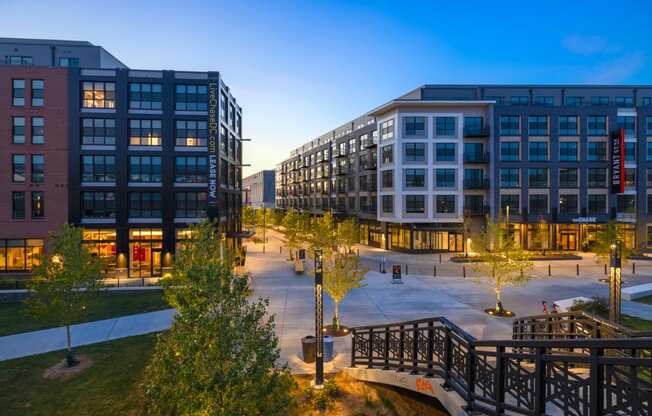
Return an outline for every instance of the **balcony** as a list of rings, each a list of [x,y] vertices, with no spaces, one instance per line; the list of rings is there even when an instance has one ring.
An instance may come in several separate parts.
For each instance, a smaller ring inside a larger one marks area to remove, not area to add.
[[[466,153],[465,151],[464,156],[464,163],[487,163],[490,161],[490,157],[489,152],[478,152]]]
[[[490,131],[489,126],[466,126],[463,128],[464,136],[465,137],[489,137],[490,135]]]
[[[361,143],[362,148],[372,148],[377,146],[377,140],[371,139],[366,139],[368,140],[363,140]]]
[[[465,177],[464,182],[464,189],[489,189],[489,179],[487,178],[480,178],[478,179],[474,178],[470,179]]]

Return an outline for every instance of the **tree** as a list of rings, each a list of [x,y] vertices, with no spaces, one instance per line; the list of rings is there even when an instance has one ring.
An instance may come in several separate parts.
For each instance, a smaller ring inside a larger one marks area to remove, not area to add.
[[[340,320],[339,305],[350,291],[355,288],[359,288],[365,286],[362,282],[368,270],[360,268],[358,256],[348,252],[343,253],[335,252],[331,257],[324,262],[323,279],[323,286],[328,295],[333,299],[334,303],[333,332],[338,332],[340,329]]]
[[[253,208],[249,205],[245,205],[243,208],[242,213],[242,221],[245,226],[250,228],[251,229],[255,227],[256,225],[256,214]]]
[[[314,218],[310,227],[310,233],[309,242],[312,254],[316,250],[322,250],[324,259],[329,258],[333,252],[337,250],[338,242],[334,221],[331,213],[325,213],[323,216]]]
[[[205,222],[191,228],[192,236],[178,252],[171,280],[165,284],[165,296],[178,313],[170,330],[160,336],[154,353],[146,369],[142,387],[146,397],[148,410],[155,414],[194,415],[254,415],[287,414],[293,403],[290,392],[294,382],[287,368],[278,365],[279,353],[278,340],[274,332],[274,318],[267,315],[268,300],[252,298],[247,277],[233,275],[228,255],[221,261],[218,254],[222,243],[215,223]]]
[[[611,251],[611,245],[620,245],[622,262],[625,262],[632,253],[632,249],[626,246],[625,241],[624,229],[614,220],[611,220],[603,225],[597,234],[597,239],[593,247],[593,250],[596,255],[598,261],[605,263],[609,262]]]
[[[33,277],[28,288],[33,292],[26,302],[30,313],[36,317],[54,323],[58,326],[65,326],[67,335],[67,348],[66,361],[69,368],[79,363],[73,352],[70,327],[73,323],[78,322],[87,314],[100,287],[99,276],[101,265],[97,258],[90,253],[82,244],[82,230],[64,223],[59,231],[50,235],[50,256],[45,256],[39,259],[39,263],[33,268]]]
[[[350,218],[340,222],[337,226],[337,231],[336,236],[338,248],[343,248],[345,253],[350,253],[355,245],[359,243],[360,239],[360,231],[359,226],[355,218]]]
[[[273,211],[272,209],[271,220],[273,225],[277,227],[282,225],[284,214],[282,210],[278,209],[274,209]]]
[[[293,259],[293,250],[298,249],[301,245],[301,229],[299,220],[299,216],[294,209],[289,209],[286,213],[284,218],[282,224],[284,228],[285,244],[288,249],[290,261]]]
[[[502,303],[501,293],[504,286],[513,285],[524,285],[530,278],[530,272],[533,266],[526,251],[517,245],[506,230],[498,223],[487,218],[487,224],[481,232],[476,234],[473,240],[473,247],[478,257],[479,262],[473,264],[473,268],[479,275],[479,279],[490,279],[493,284],[496,298],[496,304],[492,314],[501,315],[507,313]]]

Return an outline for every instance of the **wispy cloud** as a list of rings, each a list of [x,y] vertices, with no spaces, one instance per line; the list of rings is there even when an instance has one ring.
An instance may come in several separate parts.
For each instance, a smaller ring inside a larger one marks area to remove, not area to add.
[[[573,34],[565,37],[562,41],[562,46],[572,53],[589,56],[590,55],[606,53],[613,53],[618,52],[620,48],[610,43],[606,37],[594,35],[590,36]]]
[[[646,59],[645,55],[641,52],[633,52],[621,56],[616,59],[611,60],[598,65],[590,70],[588,74],[587,81],[591,83],[601,84],[614,83],[621,83],[626,81],[644,66]]]

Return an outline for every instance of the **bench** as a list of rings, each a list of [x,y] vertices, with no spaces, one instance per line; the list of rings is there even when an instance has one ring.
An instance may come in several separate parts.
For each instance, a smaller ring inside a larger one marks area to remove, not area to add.
[[[652,296],[652,283],[645,284],[632,286],[622,289],[622,297],[623,299],[632,301],[633,300],[649,296]]]

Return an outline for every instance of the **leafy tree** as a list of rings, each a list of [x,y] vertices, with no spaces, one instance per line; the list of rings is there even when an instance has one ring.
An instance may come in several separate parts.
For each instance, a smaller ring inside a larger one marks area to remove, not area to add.
[[[282,223],[284,228],[285,244],[288,249],[290,261],[293,259],[293,250],[298,249],[301,245],[302,238],[301,233],[300,219],[298,213],[293,209],[289,209],[286,213]]]
[[[364,277],[368,270],[360,267],[358,257],[351,253],[346,253],[334,252],[331,258],[324,262],[323,279],[323,285],[324,289],[334,302],[333,330],[337,332],[340,328],[340,318],[339,305],[350,291],[355,288],[364,287],[363,283]]]
[[[524,285],[531,277],[529,273],[533,266],[526,251],[519,247],[500,224],[487,218],[487,224],[481,232],[476,234],[473,240],[473,247],[480,261],[473,265],[474,270],[478,273],[480,279],[491,279],[496,297],[495,313],[500,314],[505,312],[502,302],[501,293],[504,286],[513,285]]]
[[[331,213],[325,213],[323,216],[314,218],[310,227],[310,233],[309,242],[312,254],[316,250],[322,250],[324,259],[329,258],[333,252],[337,250],[338,242],[334,221]]]
[[[173,268],[173,276],[165,287],[166,297],[178,312],[170,330],[160,336],[154,353],[145,371],[143,387],[148,409],[152,414],[183,415],[255,415],[288,414],[293,404],[290,391],[295,384],[287,368],[278,365],[279,354],[278,341],[274,332],[274,319],[267,315],[268,300],[253,299],[247,277],[234,275],[229,260],[221,261],[217,253],[222,244],[215,223],[205,222],[192,228],[192,237],[179,252]]]
[[[345,253],[351,253],[354,246],[359,243],[360,239],[360,231],[359,226],[355,218],[350,218],[341,222],[337,226],[337,231],[336,236],[338,248],[343,248]]]
[[[283,220],[284,216],[284,212],[282,210],[278,209],[274,209],[273,211],[272,209],[271,220],[272,224],[277,227],[282,225]]]
[[[266,236],[266,232],[265,234],[267,228],[271,227],[272,223],[271,213],[271,209],[262,207],[256,210],[256,221],[257,225],[261,230],[261,234],[265,240]]]
[[[67,364],[70,368],[78,363],[73,352],[70,329],[72,324],[81,320],[91,307],[100,285],[98,278],[101,265],[97,258],[90,253],[82,244],[82,229],[64,223],[59,231],[50,235],[50,256],[43,256],[33,270],[33,278],[29,286],[32,296],[25,301],[31,314],[38,318],[54,323],[58,326],[65,326],[67,335]]]
[[[624,263],[632,253],[632,249],[626,246],[625,241],[624,229],[614,220],[611,220],[603,225],[597,234],[597,239],[593,247],[593,250],[596,255],[598,261],[606,263],[610,261],[611,247],[613,244],[620,246],[621,252],[621,258]]]
[[[255,227],[256,225],[256,214],[254,209],[249,205],[245,205],[243,208],[242,213],[242,221],[245,226],[251,229]]]

